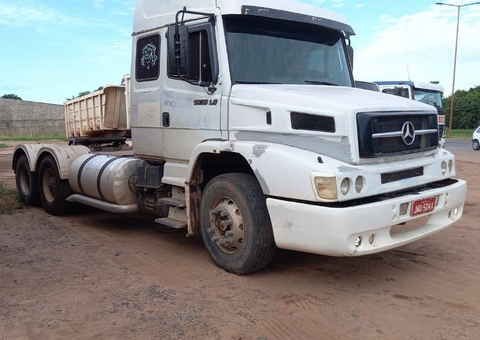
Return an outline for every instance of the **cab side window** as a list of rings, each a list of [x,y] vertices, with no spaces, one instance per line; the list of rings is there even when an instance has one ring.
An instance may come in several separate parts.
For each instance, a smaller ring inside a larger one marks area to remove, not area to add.
[[[188,67],[188,74],[181,77],[194,82],[213,82],[212,63],[210,52],[212,50],[210,45],[208,33],[205,29],[191,28],[189,30],[189,45],[188,60],[189,58]],[[172,78],[180,78],[176,73],[171,71],[176,69],[174,63],[176,62],[170,58],[170,52],[169,54],[169,61],[168,76]]]
[[[190,44],[189,57],[190,62],[189,65],[189,69],[187,79],[195,81],[212,82],[212,73],[210,55],[209,50],[209,45],[207,33],[204,29],[200,31],[194,32],[189,34],[189,46]]]
[[[158,79],[160,72],[160,37],[158,34],[154,34],[138,39],[136,46],[136,52],[135,59],[136,57],[135,77],[138,82],[150,81]]]
[[[382,90],[382,93],[385,93],[394,95],[406,98],[409,98],[409,90],[406,88],[398,87],[394,87],[396,88],[387,88]]]

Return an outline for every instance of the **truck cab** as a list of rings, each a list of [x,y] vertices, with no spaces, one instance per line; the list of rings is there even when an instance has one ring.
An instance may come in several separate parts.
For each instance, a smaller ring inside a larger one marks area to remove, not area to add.
[[[17,146],[13,162],[21,196],[33,202],[36,195],[31,183],[39,182],[41,202],[48,213],[65,212],[64,202],[78,202],[116,213],[142,211],[156,216],[155,221],[167,227],[185,229],[187,237],[200,234],[210,256],[216,265],[231,273],[247,274],[265,267],[279,248],[333,256],[357,256],[371,254],[401,246],[449,227],[462,217],[467,183],[456,178],[455,159],[449,151],[439,148],[437,110],[433,106],[356,88],[351,69],[353,55],[350,41],[355,32],[342,16],[322,8],[293,1],[260,0],[251,5],[240,0],[201,0],[167,1],[137,0],[132,37],[132,63],[128,94],[133,154],[133,159],[115,159],[108,155],[91,154],[85,147]]]

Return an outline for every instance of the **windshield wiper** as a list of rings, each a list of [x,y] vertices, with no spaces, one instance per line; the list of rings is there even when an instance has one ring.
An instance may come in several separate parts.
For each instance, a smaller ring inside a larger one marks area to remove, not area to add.
[[[305,83],[319,85],[326,85],[335,86],[339,86],[339,84],[322,81],[310,80],[304,80]]]

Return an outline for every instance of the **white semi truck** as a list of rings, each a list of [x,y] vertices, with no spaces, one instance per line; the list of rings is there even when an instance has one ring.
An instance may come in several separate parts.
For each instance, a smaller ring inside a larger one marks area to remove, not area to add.
[[[131,80],[126,96],[133,149],[133,157],[119,157],[96,153],[81,145],[22,144],[16,147],[12,164],[21,198],[30,205],[41,204],[48,214],[66,214],[75,202],[116,213],[144,212],[153,214],[156,222],[169,227],[184,229],[187,236],[200,234],[214,263],[228,272],[246,274],[263,268],[270,262],[277,248],[334,256],[358,256],[376,253],[401,246],[447,228],[461,218],[466,194],[466,182],[456,178],[455,159],[451,152],[439,148],[437,112],[433,106],[355,88],[351,66],[350,39],[355,33],[343,17],[325,9],[292,1],[257,0],[254,5],[244,0],[197,0],[167,1],[137,0],[133,28]]]

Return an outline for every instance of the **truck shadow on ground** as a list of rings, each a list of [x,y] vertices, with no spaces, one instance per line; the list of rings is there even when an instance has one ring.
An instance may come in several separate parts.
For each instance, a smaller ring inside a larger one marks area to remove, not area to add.
[[[279,277],[279,274],[291,277],[296,276],[296,280],[318,278],[322,284],[339,284],[352,287],[352,281],[359,287],[387,281],[392,282],[405,279],[411,276],[422,276],[426,268],[433,268],[428,257],[439,258],[446,255],[444,250],[429,247],[430,254],[426,255],[422,248],[417,245],[408,245],[397,249],[377,254],[358,257],[347,257],[339,258],[278,249],[271,263],[264,270],[243,277]],[[157,247],[178,251],[178,256],[186,256],[185,261],[194,263],[200,261],[199,265],[216,267],[208,256],[200,236],[186,237],[186,230],[177,230],[164,227],[154,222],[154,217],[136,213],[121,215],[111,214],[91,207],[76,205],[74,209],[70,215],[62,217],[74,223],[76,228],[87,228],[95,231],[101,231],[122,242],[141,244],[148,249],[153,249]]]

